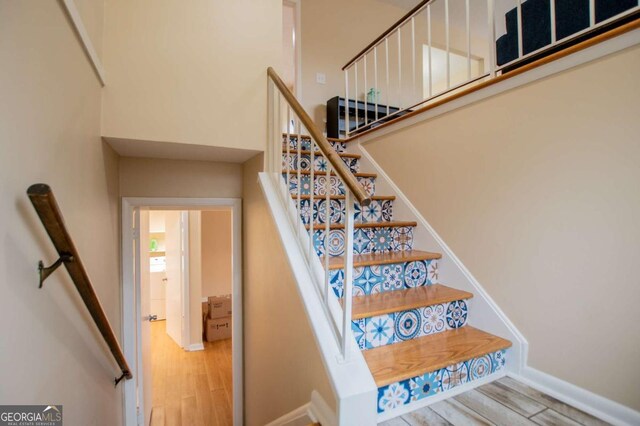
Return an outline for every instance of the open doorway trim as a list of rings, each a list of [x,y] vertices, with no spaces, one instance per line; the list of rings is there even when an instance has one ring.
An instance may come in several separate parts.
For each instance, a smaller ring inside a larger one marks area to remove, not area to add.
[[[134,256],[133,248],[135,239],[133,218],[134,208],[146,207],[157,209],[178,209],[193,210],[210,207],[230,207],[232,211],[232,322],[232,370],[233,392],[233,425],[243,425],[243,373],[242,274],[242,206],[241,199],[235,198],[152,198],[122,197],[122,269],[121,273],[122,329],[122,342],[125,358],[129,360],[133,370],[134,380],[125,381],[123,397],[124,401],[123,413],[125,426],[138,426],[138,404],[136,392],[136,382],[139,368],[137,332],[141,316],[137,314],[139,310],[139,302],[136,296],[134,274],[136,267],[133,262]],[[142,389],[142,382],[138,385]]]

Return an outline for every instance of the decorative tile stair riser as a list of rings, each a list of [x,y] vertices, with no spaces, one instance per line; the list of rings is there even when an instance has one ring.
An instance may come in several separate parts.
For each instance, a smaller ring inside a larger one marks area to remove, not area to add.
[[[336,175],[330,175],[330,195],[345,195],[345,190],[344,185]],[[326,193],[326,175],[314,175],[314,195],[319,196],[324,196]],[[362,185],[368,195],[372,196],[375,192],[375,177],[364,177],[358,176],[357,178],[358,182]],[[311,183],[310,175],[301,175],[301,181],[302,185],[301,195],[310,195]],[[289,189],[291,194],[297,195],[298,187],[298,178],[296,173],[292,173],[290,177]],[[282,177],[286,177],[286,173],[284,173]]]
[[[284,152],[282,166],[285,171],[287,167],[287,163],[289,164],[289,168],[292,172],[299,169],[302,171],[310,171],[311,156],[308,154],[300,154],[300,161],[298,158],[297,152],[292,152],[288,155]],[[342,160],[352,173],[359,173],[359,162],[358,158],[348,157],[341,157]],[[325,172],[327,169],[327,159],[320,155],[314,155],[314,171],[318,171]]]
[[[373,227],[369,228],[365,227],[355,229],[353,242],[354,254],[380,253],[394,251],[411,250],[413,241],[413,227],[409,226],[404,226],[388,227],[384,226],[382,227]],[[331,229],[329,232],[329,242],[328,247],[330,256],[340,256],[344,254],[345,233],[344,229]],[[315,250],[319,256],[324,255],[324,242],[326,234],[326,229],[315,229],[313,234]]]
[[[332,140],[329,140],[330,145],[332,146],[337,153],[344,153],[346,150],[346,143]],[[301,146],[301,150],[310,150],[311,143],[311,139],[303,136]],[[291,135],[289,141],[289,150],[297,150],[297,136]],[[286,134],[283,138],[283,149],[286,149],[286,139],[287,141]]]
[[[396,409],[406,405],[452,389],[456,387],[490,375],[503,369],[506,361],[506,350],[502,350],[451,365],[441,369],[384,386],[378,388],[378,401],[377,408],[379,414],[389,410]]]
[[[356,223],[372,222],[387,222],[392,220],[392,216],[393,200],[385,199],[373,199],[370,205],[363,208],[356,201],[355,206],[355,219]],[[330,224],[343,224],[345,221],[346,207],[346,203],[345,199],[330,199],[329,206]],[[313,218],[315,224],[326,224],[326,198],[314,198]],[[305,225],[309,224],[310,208],[310,199],[301,199],[301,218]]]
[[[433,260],[423,260],[400,263],[354,267],[353,272],[353,296],[359,296],[418,287],[438,283],[438,260]],[[342,297],[344,281],[344,269],[330,270],[330,283],[337,297]]]
[[[433,305],[424,307],[365,318],[352,321],[352,330],[359,347],[362,350],[372,349],[378,347],[402,342],[408,340],[462,327],[467,324],[468,310],[465,300],[459,300],[446,303]]]

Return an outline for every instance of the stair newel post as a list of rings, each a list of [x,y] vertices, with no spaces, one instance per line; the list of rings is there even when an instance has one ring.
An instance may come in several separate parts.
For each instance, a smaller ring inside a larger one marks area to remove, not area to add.
[[[329,259],[329,241],[328,237],[330,230],[330,204],[331,188],[330,181],[328,178],[325,182],[325,229],[324,250],[324,259],[325,281],[325,286],[323,294],[324,296],[325,302],[328,302],[330,295],[330,282]],[[326,165],[326,171],[328,177],[331,173],[331,165],[327,158]],[[320,213],[318,210],[318,217]]]
[[[315,143],[312,137],[310,143],[310,164],[309,162],[311,188],[309,200],[309,235],[308,258],[309,266],[315,256],[314,243],[314,233],[315,235],[314,226],[315,222],[314,217],[314,194],[315,184],[314,180],[315,174],[315,169],[314,165],[315,157],[314,153],[315,149]],[[327,174],[327,180],[329,177]]]
[[[344,236],[344,248],[345,268],[343,298],[343,313],[342,336],[342,351],[345,362],[349,361],[349,357],[351,341],[350,335],[352,316],[353,270],[353,251],[354,229],[354,217],[355,213],[354,204],[354,200],[351,192],[347,189],[345,184],[345,200],[346,208]]]

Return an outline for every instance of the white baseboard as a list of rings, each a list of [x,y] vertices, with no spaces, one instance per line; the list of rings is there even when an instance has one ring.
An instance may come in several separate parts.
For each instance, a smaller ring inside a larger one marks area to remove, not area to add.
[[[319,423],[324,426],[337,426],[337,421],[335,413],[318,392],[314,390],[311,395],[311,400],[309,408],[310,413],[310,417],[315,421]]]
[[[204,345],[201,341],[200,343],[197,343],[189,345],[186,349],[188,351],[199,351],[204,350]]]
[[[307,418],[312,422],[318,422],[324,426],[337,426],[336,417],[333,411],[318,392],[314,390],[311,394],[311,401],[274,420],[265,426],[285,426],[293,423],[299,420]]]
[[[553,397],[565,403],[603,420],[617,426],[635,426],[640,425],[640,412],[634,410],[630,408],[580,387],[528,366],[526,366],[520,375],[512,373],[508,373],[509,376]]]

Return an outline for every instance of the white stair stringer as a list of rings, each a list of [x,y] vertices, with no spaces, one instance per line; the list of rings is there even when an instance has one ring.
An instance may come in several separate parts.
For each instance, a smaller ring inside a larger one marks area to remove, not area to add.
[[[335,395],[337,411],[335,417],[336,425],[375,425],[377,421],[376,407],[377,387],[361,352],[355,344],[351,345],[347,355],[348,361],[343,361],[334,324],[340,324],[342,311],[336,298],[329,298],[329,309],[324,308],[319,285],[324,282],[324,271],[319,259],[313,254],[310,268],[305,255],[310,240],[306,232],[296,232],[296,226],[300,221],[295,211],[295,206],[280,176],[263,172],[259,174],[259,181],[277,229],[291,268],[304,309],[306,313],[324,365]],[[355,341],[349,328],[348,333],[350,341]]]

